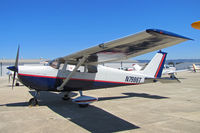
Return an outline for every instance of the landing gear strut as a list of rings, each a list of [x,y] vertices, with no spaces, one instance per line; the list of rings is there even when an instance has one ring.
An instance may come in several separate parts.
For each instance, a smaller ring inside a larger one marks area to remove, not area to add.
[[[39,91],[36,91],[34,97],[29,100],[28,105],[30,106],[34,106],[38,105],[38,101],[37,98]]]
[[[172,73],[171,75],[170,73],[170,78],[175,79],[176,78],[174,73]]]

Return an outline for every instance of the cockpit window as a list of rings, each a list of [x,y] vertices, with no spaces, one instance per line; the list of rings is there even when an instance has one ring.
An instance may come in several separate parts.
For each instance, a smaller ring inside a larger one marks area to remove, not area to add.
[[[57,62],[59,61],[53,60],[49,62],[49,65],[54,68],[57,69],[59,69],[59,65],[61,65]]]
[[[53,68],[61,70],[73,71],[76,66],[74,65],[69,65],[71,64],[64,65],[63,63],[59,63],[57,60],[53,60],[49,62],[49,66],[53,67]],[[80,66],[77,71],[78,72],[84,72],[93,73],[97,73],[98,69],[97,71],[97,66],[89,65],[87,66]]]

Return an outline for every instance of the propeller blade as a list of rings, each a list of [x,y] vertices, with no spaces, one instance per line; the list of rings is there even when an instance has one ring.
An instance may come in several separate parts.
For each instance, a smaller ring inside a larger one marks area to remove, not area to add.
[[[15,80],[16,72],[14,72],[12,85],[12,89],[13,89]]]
[[[17,57],[16,55],[15,66],[14,65],[15,68],[13,77],[12,88],[13,90],[15,79],[16,74],[18,71],[18,64],[19,56],[19,52],[20,46],[18,44]]]
[[[16,57],[15,64],[15,68],[19,69],[18,68],[18,64],[19,56],[19,52],[20,46],[18,44],[17,56]]]

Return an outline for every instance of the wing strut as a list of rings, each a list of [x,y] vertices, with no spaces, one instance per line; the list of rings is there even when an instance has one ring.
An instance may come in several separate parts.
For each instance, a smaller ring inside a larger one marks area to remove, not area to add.
[[[65,85],[67,84],[70,79],[81,65],[85,62],[88,57],[88,54],[87,56],[83,56],[83,58],[81,58],[79,62],[71,73],[69,74],[61,85],[62,86],[57,87],[57,90],[62,91],[63,90]]]

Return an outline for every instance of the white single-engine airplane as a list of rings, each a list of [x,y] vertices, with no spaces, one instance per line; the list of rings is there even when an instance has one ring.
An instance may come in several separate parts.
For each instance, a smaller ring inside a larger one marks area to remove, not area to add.
[[[128,85],[136,85],[144,83],[149,83],[149,81],[158,80],[164,80],[161,76],[164,64],[166,57],[166,53],[159,51],[154,57],[144,70],[136,72],[131,71],[129,72],[103,66],[97,64],[108,62],[127,59],[133,57],[164,48],[192,39],[169,32],[157,29],[147,29],[145,31],[116,40],[104,43],[98,45],[67,56],[61,57],[51,61],[48,66],[18,66],[19,50],[19,46],[16,59],[15,66],[8,67],[8,69],[14,71],[13,85],[14,83],[15,75],[18,74],[18,78],[20,82],[29,88],[36,90],[35,96],[29,100],[29,105],[34,106],[38,104],[37,97],[39,91],[47,91],[66,92],[64,99],[70,99],[69,94],[72,91],[80,91],[80,96],[72,100],[73,102],[78,103],[80,107],[85,107],[92,102],[99,100],[93,97],[85,96],[82,93],[83,90],[97,89]],[[67,69],[67,65],[76,65],[72,70]]]

